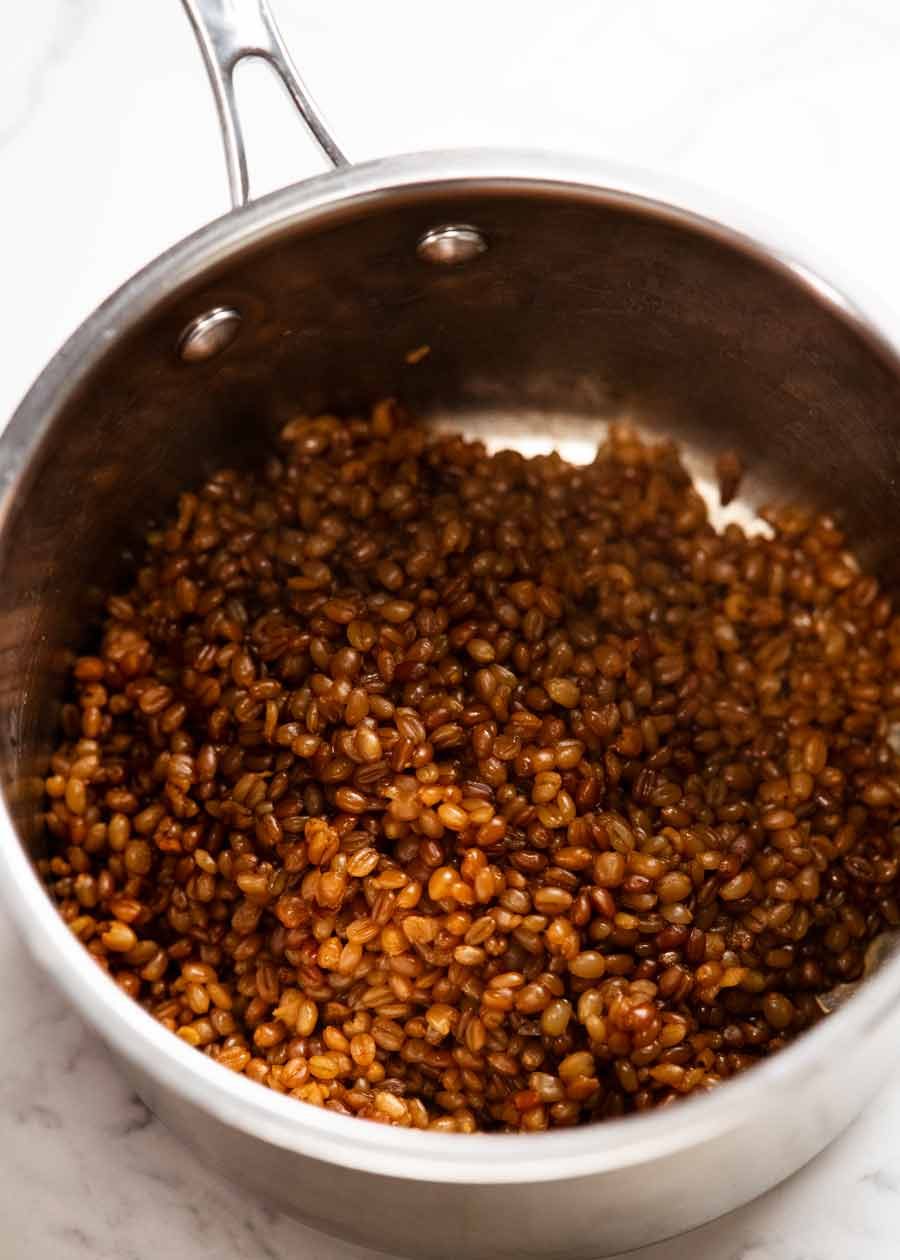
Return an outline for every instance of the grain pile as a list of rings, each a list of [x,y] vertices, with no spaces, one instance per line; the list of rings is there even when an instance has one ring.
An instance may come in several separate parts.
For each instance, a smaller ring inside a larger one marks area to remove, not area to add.
[[[900,772],[887,737],[900,714],[900,622],[875,578],[859,572],[834,521],[789,507],[764,512],[772,537],[715,529],[674,448],[614,429],[590,466],[485,451],[478,443],[428,433],[385,401],[366,419],[302,418],[286,426],[283,452],[258,475],[226,469],[180,500],[176,518],[148,535],[146,556],[129,594],[112,596],[95,654],[77,658],[61,743],[46,782],[50,850],[42,871],[67,923],[102,967],[161,1023],[219,1064],[306,1102],[388,1123],[443,1130],[546,1130],[649,1108],[717,1084],[780,1048],[819,1017],[816,995],[860,974],[868,940],[899,922]]]

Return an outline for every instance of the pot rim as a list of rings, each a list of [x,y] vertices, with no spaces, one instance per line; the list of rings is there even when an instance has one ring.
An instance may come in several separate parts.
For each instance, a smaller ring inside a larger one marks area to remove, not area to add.
[[[380,1126],[295,1102],[223,1068],[164,1029],[104,974],[58,916],[17,837],[5,798],[0,800],[0,888],[30,952],[110,1046],[164,1086],[222,1122],[270,1144],[326,1162],[402,1179],[469,1184],[540,1183],[639,1165],[699,1144],[754,1117],[764,1091],[770,1104],[806,1088],[832,1061],[875,1030],[900,997],[900,956],[885,965],[850,1002],[778,1054],[707,1094],[672,1107],[580,1128],[533,1135],[445,1134]],[[365,210],[385,197],[459,191],[469,184],[482,191],[572,196],[665,218],[752,256],[789,278],[856,331],[899,378],[900,353],[884,331],[892,326],[889,309],[855,284],[836,288],[781,227],[681,180],[598,160],[554,153],[481,149],[402,155],[337,170],[272,193],[201,228],[145,266],[96,309],[55,355],[20,404],[0,440],[0,543],[14,525],[16,495],[60,408],[131,328],[210,269],[288,232]]]

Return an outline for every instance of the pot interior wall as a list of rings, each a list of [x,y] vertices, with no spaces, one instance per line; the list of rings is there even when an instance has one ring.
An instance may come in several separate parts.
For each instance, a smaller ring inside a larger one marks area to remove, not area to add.
[[[36,845],[38,781],[57,720],[69,647],[89,645],[104,590],[124,584],[147,525],[171,510],[179,493],[219,465],[260,463],[285,420],[301,411],[353,409],[391,393],[422,414],[530,452],[558,445],[583,459],[611,419],[623,417],[684,442],[701,474],[719,451],[736,449],[748,470],[744,491],[751,506],[781,494],[836,511],[865,557],[893,582],[900,572],[894,517],[900,468],[898,367],[888,354],[797,277],[674,213],[599,191],[506,181],[409,188],[298,216],[267,239],[193,273],[130,330],[94,325],[92,347],[77,335],[66,351],[74,375],[79,354],[109,342],[90,378],[76,388],[62,381],[33,394],[22,407],[44,432],[27,466],[10,485],[0,540],[2,721],[0,736],[6,784],[26,839]],[[220,358],[186,366],[174,350],[187,320],[222,303],[236,307],[244,317],[237,340]],[[488,251],[463,267],[438,267],[417,259],[415,245],[422,231],[444,222],[471,222],[487,235]],[[426,344],[431,352],[413,365],[407,353]],[[186,247],[174,259],[186,267]]]

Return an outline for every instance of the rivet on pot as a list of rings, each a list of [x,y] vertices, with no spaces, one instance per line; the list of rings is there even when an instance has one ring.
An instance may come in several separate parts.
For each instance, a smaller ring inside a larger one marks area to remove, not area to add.
[[[430,229],[420,238],[417,245],[417,254],[421,259],[430,263],[442,265],[457,265],[470,261],[487,250],[488,246],[484,235],[475,227],[464,224],[446,224]]]
[[[183,361],[192,363],[207,360],[217,355],[233,342],[238,332],[242,317],[235,309],[226,307],[216,307],[196,317],[187,324],[178,340],[178,352]]]

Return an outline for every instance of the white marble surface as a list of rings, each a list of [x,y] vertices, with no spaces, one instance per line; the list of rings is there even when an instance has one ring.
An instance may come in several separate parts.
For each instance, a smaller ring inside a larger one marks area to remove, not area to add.
[[[403,0],[382,6],[360,0],[274,0],[284,31],[347,152],[355,158],[429,147],[471,144],[530,145],[578,150],[678,173],[782,218],[900,313],[900,171],[894,138],[900,111],[900,5],[891,0],[637,0],[627,3],[459,0],[450,8]],[[171,0],[8,0],[0,46],[0,333],[0,417],[7,414],[55,347],[108,291],[162,248],[225,208],[225,184],[211,101],[180,5]],[[202,1170],[129,1093],[98,1043],[37,973],[0,917],[0,1260],[149,1260],[364,1259],[364,1254],[279,1217]],[[854,1127],[821,1158],[769,1196],[686,1238],[637,1253],[649,1260],[895,1260],[900,1229],[900,1074]],[[280,101],[253,69],[243,85],[252,102],[253,172],[261,189],[316,170],[317,160]]]

